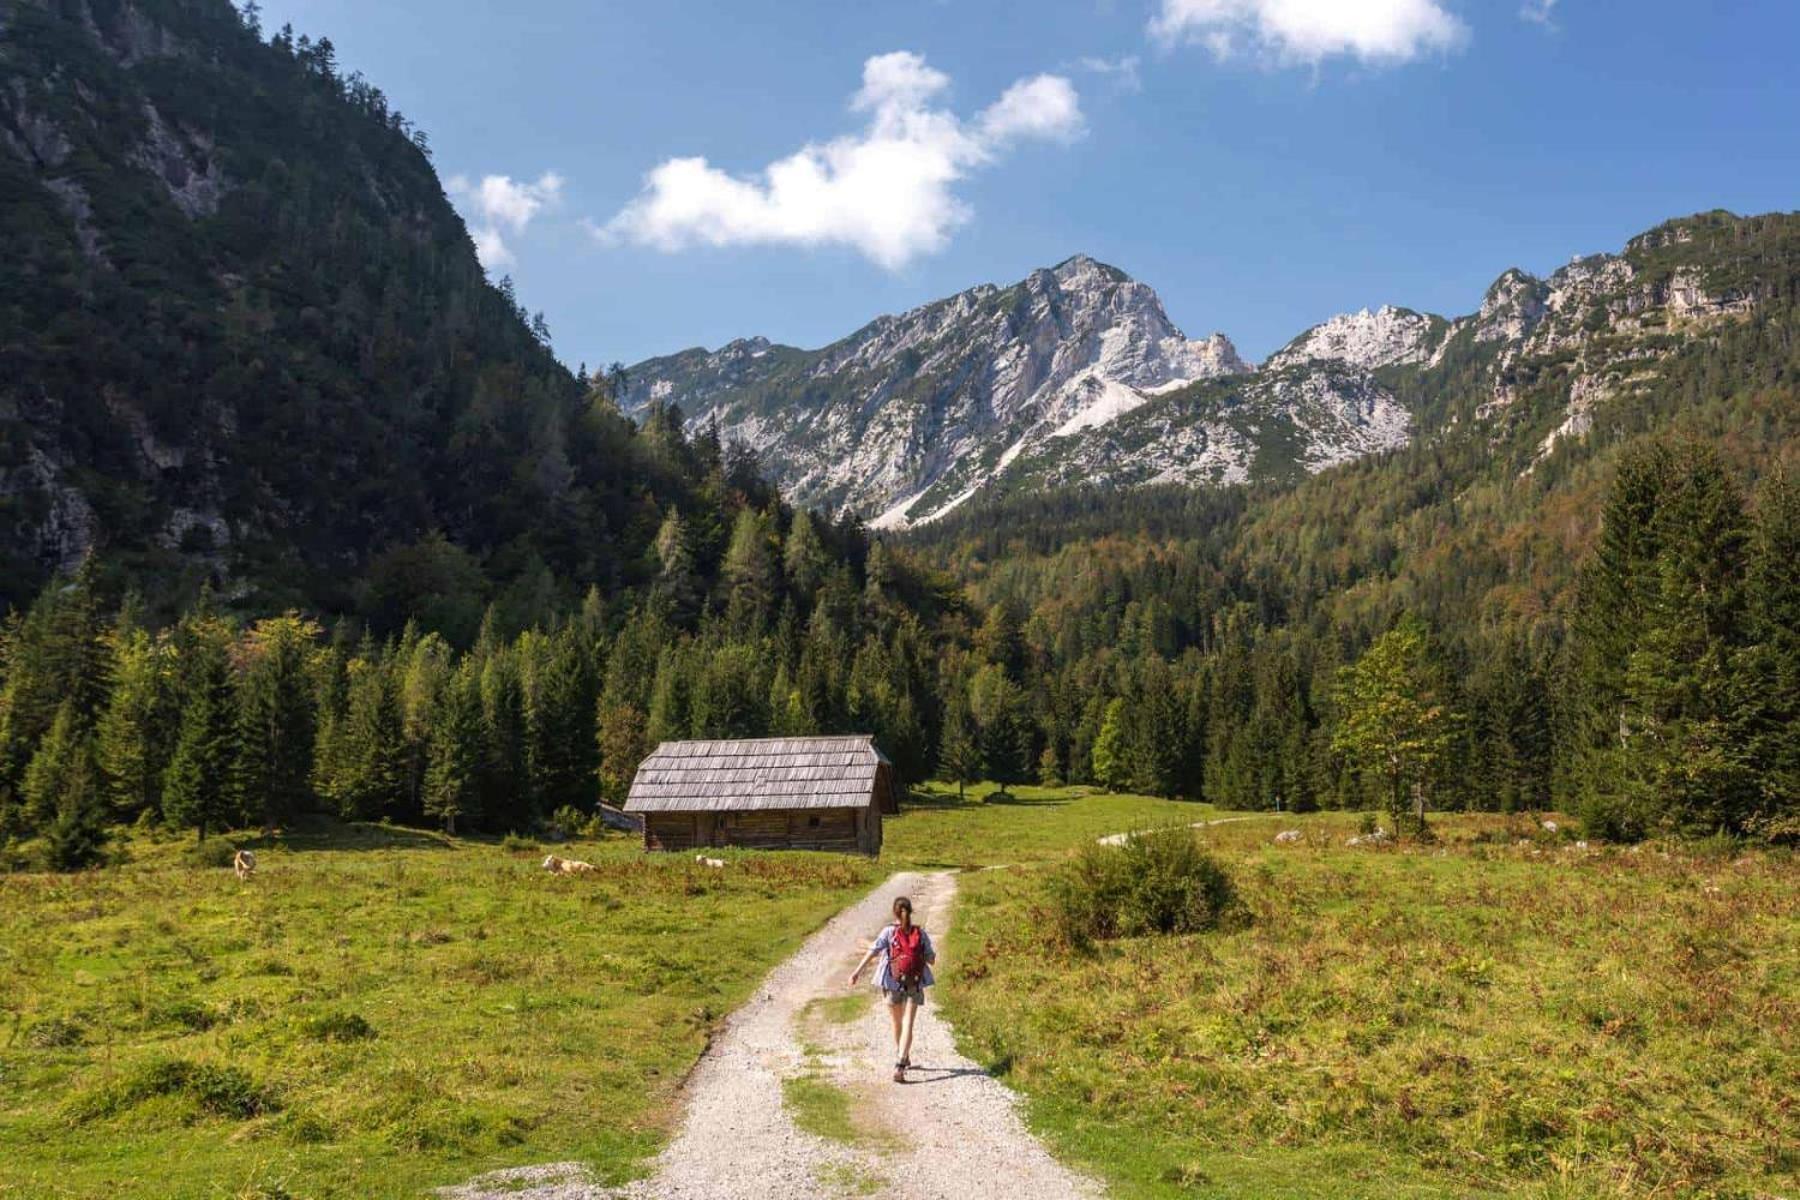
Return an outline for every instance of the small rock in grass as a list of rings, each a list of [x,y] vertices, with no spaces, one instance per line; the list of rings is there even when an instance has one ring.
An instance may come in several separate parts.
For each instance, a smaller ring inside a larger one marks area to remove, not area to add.
[[[1302,838],[1301,831],[1294,829],[1280,831],[1273,840],[1279,844],[1288,844],[1300,842]]]

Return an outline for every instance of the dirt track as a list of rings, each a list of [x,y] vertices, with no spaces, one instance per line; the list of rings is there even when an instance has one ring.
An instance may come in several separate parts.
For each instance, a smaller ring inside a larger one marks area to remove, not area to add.
[[[939,972],[954,972],[954,940],[947,937],[956,888],[955,875],[899,873],[833,919],[766,979],[756,995],[731,1017],[687,1083],[682,1126],[646,1180],[615,1191],[590,1184],[578,1164],[557,1164],[499,1172],[442,1193],[457,1200],[720,1200],[867,1195],[923,1200],[980,1200],[1029,1196],[1036,1200],[1100,1196],[1100,1186],[1055,1161],[1024,1128],[1012,1092],[954,1049],[950,1030],[931,1002],[919,1014],[908,1084],[893,1084],[891,1026],[871,987],[858,987],[868,1004],[848,1021],[837,1021],[815,1003],[851,995],[843,980],[885,922],[894,895],[912,895],[919,919],[939,943]],[[849,1142],[819,1138],[796,1127],[783,1102],[783,1081],[811,1075],[849,1092],[858,1136]]]

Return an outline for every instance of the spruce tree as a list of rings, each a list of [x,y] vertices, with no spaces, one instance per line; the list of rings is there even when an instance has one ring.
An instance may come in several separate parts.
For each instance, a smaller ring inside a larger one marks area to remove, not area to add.
[[[235,754],[235,708],[229,661],[230,631],[222,620],[204,614],[185,621],[178,634],[180,660],[176,700],[181,715],[177,738],[163,778],[163,810],[166,821],[179,828],[193,828],[202,841],[209,833],[226,827],[236,814],[233,793],[233,770]]]
[[[790,594],[804,611],[810,609],[814,595],[822,584],[829,560],[819,537],[811,513],[800,508],[793,517],[784,550],[784,572]]]
[[[479,676],[473,659],[465,657],[443,689],[431,727],[422,806],[426,816],[442,823],[445,833],[456,834],[458,820],[466,821],[477,812],[482,742],[482,701]]]
[[[523,691],[516,656],[508,649],[490,655],[481,665],[480,692],[482,715],[482,754],[479,771],[479,809],[484,823],[492,828],[519,828],[529,813],[527,746]]]
[[[26,769],[21,789],[25,817],[29,828],[44,829],[55,817],[60,805],[83,761],[92,758],[88,738],[80,729],[75,700],[67,698],[57,709],[49,729],[39,744]]]
[[[977,729],[970,710],[966,686],[953,682],[949,690],[939,751],[938,770],[941,776],[957,783],[959,800],[965,797],[965,785],[981,778],[982,762]]]
[[[407,799],[407,761],[403,716],[398,685],[394,678],[390,659],[358,657],[350,662],[346,711],[338,724],[337,772],[331,797],[345,819],[378,819],[400,815]]]
[[[108,837],[105,808],[89,744],[83,740],[69,763],[54,815],[46,831],[46,853],[51,866],[61,870],[76,870],[101,862]]]
[[[1747,740],[1760,779],[1756,810],[1749,823],[1757,834],[1791,843],[1800,841],[1800,483],[1779,469],[1764,486],[1758,504],[1749,592],[1752,648],[1738,680],[1744,691],[1738,710],[1748,725]]]
[[[746,506],[737,513],[722,569],[727,598],[728,619],[733,629],[745,633],[759,632],[772,614],[778,579],[770,522],[766,515]]]
[[[307,658],[321,631],[313,623],[291,614],[259,622],[246,636],[247,664],[238,691],[238,750],[235,775],[238,807],[245,815],[259,820],[266,831],[287,823],[310,802],[314,752],[317,737],[315,695]]]
[[[113,817],[130,822],[143,813],[158,814],[161,809],[161,780],[177,718],[171,706],[169,653],[166,642],[135,627],[115,633],[113,685],[96,729],[96,758],[103,792]]]

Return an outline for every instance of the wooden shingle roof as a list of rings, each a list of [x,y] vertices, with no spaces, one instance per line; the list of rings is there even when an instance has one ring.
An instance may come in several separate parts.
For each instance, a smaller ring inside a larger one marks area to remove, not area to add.
[[[868,735],[665,742],[640,763],[623,809],[627,812],[720,812],[804,808],[864,807],[874,801],[880,767],[889,763]]]

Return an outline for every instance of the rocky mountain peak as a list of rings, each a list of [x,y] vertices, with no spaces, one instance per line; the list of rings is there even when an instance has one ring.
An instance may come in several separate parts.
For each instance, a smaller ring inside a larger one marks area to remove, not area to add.
[[[1372,312],[1367,308],[1334,317],[1306,331],[1269,359],[1265,366],[1276,370],[1316,361],[1336,361],[1367,370],[1393,365],[1421,361],[1428,356],[1433,339],[1446,326],[1444,320],[1388,304]]]

